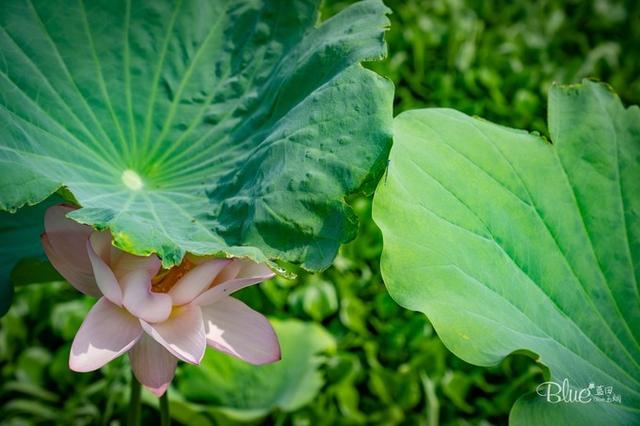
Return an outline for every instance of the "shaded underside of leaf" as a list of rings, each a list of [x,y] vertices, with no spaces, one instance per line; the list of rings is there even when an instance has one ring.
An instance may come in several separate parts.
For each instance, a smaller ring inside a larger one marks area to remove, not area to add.
[[[13,293],[13,285],[23,285],[38,282],[46,282],[61,279],[59,275],[50,265],[47,261],[40,240],[40,235],[44,230],[44,213],[49,206],[61,202],[61,197],[53,196],[36,206],[22,208],[16,213],[0,212],[0,316],[4,315],[10,307]]]
[[[118,1],[8,0],[0,8],[0,162],[3,166],[0,181],[0,208],[10,210],[40,201],[60,186],[66,186],[82,206],[70,217],[100,229],[111,228],[117,246],[134,254],[158,253],[167,267],[180,261],[185,252],[247,256],[255,260],[280,259],[302,264],[307,269],[321,269],[329,265],[339,245],[355,236],[356,219],[343,197],[357,191],[371,191],[385,168],[390,142],[393,88],[390,82],[361,67],[360,61],[381,59],[385,54],[384,32],[388,26],[387,9],[380,1],[363,1],[320,23],[317,0],[277,1],[242,0]]]
[[[401,305],[427,314],[447,346],[461,358],[478,365],[493,365],[515,350],[532,350],[549,369],[553,381],[568,379],[573,389],[587,388],[589,384],[609,386],[622,398],[622,403],[550,404],[534,394],[519,400],[511,414],[513,424],[571,424],[571,419],[590,419],[591,424],[637,424],[640,419],[640,300],[638,287],[640,264],[640,110],[636,106],[626,109],[606,85],[586,81],[579,85],[553,87],[549,97],[549,122],[552,144],[536,135],[492,124],[451,110],[433,109],[406,112],[395,118],[395,145],[391,152],[388,176],[380,183],[374,202],[374,217],[384,235],[382,273],[390,293]]]

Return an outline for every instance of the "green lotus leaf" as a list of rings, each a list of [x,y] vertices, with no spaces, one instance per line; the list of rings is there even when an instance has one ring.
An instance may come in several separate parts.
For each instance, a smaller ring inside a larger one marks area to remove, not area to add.
[[[388,26],[387,9],[380,1],[363,1],[320,23],[317,0],[240,0],[128,1],[5,0],[0,11],[0,189],[0,208],[8,210],[39,202],[61,186],[67,188],[82,207],[69,216],[79,222],[112,231],[116,246],[136,254],[159,253],[165,267],[178,263],[186,252],[246,256],[258,261],[282,259],[315,271],[329,266],[340,244],[355,237],[356,217],[343,198],[357,191],[371,192],[384,170],[390,144],[393,84],[359,65],[361,61],[381,59],[385,54],[384,33]]]
[[[540,136],[492,124],[448,109],[413,110],[395,118],[395,140],[387,176],[381,181],[374,200],[374,218],[383,231],[382,275],[393,298],[403,306],[426,314],[449,349],[468,362],[485,366],[496,364],[515,350],[528,352],[549,369],[549,380],[561,385],[566,378],[569,390],[589,389],[582,394],[586,403],[556,401],[557,385],[543,385],[517,402],[510,415],[511,424],[542,425],[611,425],[640,424],[640,171],[640,109],[636,106],[626,109],[606,85],[586,81],[579,85],[552,87],[549,102],[549,126],[552,144]]]
[[[282,358],[279,362],[267,365],[255,366],[228,355],[212,350],[208,350],[200,366],[185,365],[181,367],[178,383],[179,393],[192,402],[203,405],[214,414],[221,414],[227,419],[238,421],[246,421],[258,419],[277,409],[288,412],[293,411],[309,403],[318,393],[324,382],[323,376],[319,370],[319,357],[321,353],[335,351],[335,340],[324,328],[317,324],[293,320],[271,320],[281,344]]]
[[[45,282],[62,279],[46,259],[40,240],[40,235],[44,230],[44,213],[49,206],[61,202],[61,197],[53,196],[36,206],[24,207],[14,213],[0,212],[0,318],[7,312],[11,304],[13,293],[13,285],[22,285],[39,282]]]

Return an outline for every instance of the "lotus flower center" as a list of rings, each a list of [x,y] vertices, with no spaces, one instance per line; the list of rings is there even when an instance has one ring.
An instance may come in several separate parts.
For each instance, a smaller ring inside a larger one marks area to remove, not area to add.
[[[173,267],[170,269],[162,269],[152,280],[152,291],[158,293],[168,293],[180,279],[188,272],[197,265],[185,258],[180,265]]]

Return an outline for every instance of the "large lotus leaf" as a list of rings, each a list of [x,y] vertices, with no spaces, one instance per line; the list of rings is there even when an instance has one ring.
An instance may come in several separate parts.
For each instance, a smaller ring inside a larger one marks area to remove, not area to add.
[[[0,9],[0,183],[0,208],[12,210],[26,203],[38,203],[59,186],[66,186],[83,207],[70,215],[74,220],[113,231],[116,246],[139,255],[157,251],[166,267],[179,262],[185,252],[247,256],[257,260],[284,259],[314,270],[329,266],[339,245],[355,236],[356,218],[343,198],[354,191],[371,191],[384,169],[390,145],[393,84],[361,66],[360,62],[384,57],[388,9],[378,0],[361,2],[320,23],[317,0],[153,0],[4,0]]]
[[[591,403],[555,403],[557,386],[548,384],[538,389],[543,396],[533,393],[519,400],[510,414],[512,424],[591,424],[595,425],[640,424],[640,302],[638,285],[640,272],[640,108],[624,108],[619,99],[603,85],[587,81],[579,85],[552,87],[549,97],[549,126],[552,143],[539,136],[500,126],[447,109],[413,110],[395,118],[395,143],[391,152],[389,174],[381,181],[374,202],[374,218],[383,231],[382,275],[393,298],[404,307],[426,313],[448,348],[462,358],[477,365],[493,365],[515,350],[537,354],[537,360],[549,368],[551,380],[561,385],[566,378],[571,390],[589,389]],[[603,398],[621,396],[621,402],[596,402],[599,392]]]
[[[322,327],[314,323],[307,323],[295,320],[271,320],[281,344],[282,358],[278,363],[260,366],[255,366],[214,350],[208,350],[200,366],[185,365],[181,367],[178,383],[180,394],[192,402],[202,404],[215,414],[223,414],[225,418],[240,421],[245,421],[259,418],[274,410],[293,411],[310,402],[317,394],[325,381],[319,370],[319,357],[321,353],[335,350],[335,342],[332,336]]]
[[[13,281],[18,281],[18,284],[24,284],[62,279],[47,261],[40,240],[40,235],[44,230],[44,213],[49,206],[60,202],[61,198],[57,196],[52,196],[44,202],[34,206],[21,208],[16,213],[0,212],[0,316],[4,315],[10,307],[13,293]],[[28,270],[28,274],[20,272]]]

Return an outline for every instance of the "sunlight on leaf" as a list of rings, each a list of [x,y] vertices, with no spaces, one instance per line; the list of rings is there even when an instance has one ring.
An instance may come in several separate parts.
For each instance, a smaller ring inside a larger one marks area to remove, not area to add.
[[[284,1],[232,0],[141,1],[82,1],[72,4],[58,0],[7,0],[0,9],[0,149],[0,208],[10,210],[40,201],[61,186],[67,187],[83,208],[69,215],[79,222],[111,230],[116,246],[135,254],[159,253],[165,267],[179,263],[185,252],[247,256],[255,260],[284,259],[315,271],[329,266],[340,244],[354,237],[357,226],[355,216],[343,197],[358,191],[370,192],[384,170],[390,143],[393,84],[359,65],[361,61],[381,59],[387,52],[383,37],[388,26],[387,9],[379,0],[363,1],[320,23],[317,0]]]
[[[381,182],[374,202],[374,218],[383,231],[382,275],[393,298],[404,307],[426,313],[447,347],[468,362],[485,366],[496,364],[513,351],[528,350],[538,355],[538,361],[550,368],[551,380],[561,383],[566,378],[574,390],[594,386],[611,386],[622,402],[550,403],[533,393],[519,400],[510,414],[512,424],[637,424],[640,420],[640,307],[638,283],[640,275],[640,111],[637,105],[627,109],[605,85],[586,81],[579,85],[552,87],[549,102],[549,126],[553,145],[537,135],[492,124],[449,109],[412,110],[395,118],[396,137],[387,178]]]

